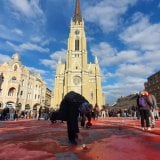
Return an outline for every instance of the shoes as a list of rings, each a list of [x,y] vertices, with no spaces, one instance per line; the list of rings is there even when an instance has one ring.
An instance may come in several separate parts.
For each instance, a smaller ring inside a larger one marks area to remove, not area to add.
[[[147,130],[150,131],[151,131],[151,127],[148,127]]]
[[[155,125],[152,125],[151,128],[155,128]]]
[[[69,140],[69,143],[72,145],[77,145],[77,144],[76,140]]]
[[[143,132],[145,129],[143,126],[142,128]]]

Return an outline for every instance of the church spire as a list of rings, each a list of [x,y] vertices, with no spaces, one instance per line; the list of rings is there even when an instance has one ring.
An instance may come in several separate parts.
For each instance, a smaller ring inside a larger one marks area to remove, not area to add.
[[[76,24],[77,21],[78,23],[82,22],[82,17],[80,7],[80,1],[78,0],[76,0],[76,4],[75,9],[73,20]]]

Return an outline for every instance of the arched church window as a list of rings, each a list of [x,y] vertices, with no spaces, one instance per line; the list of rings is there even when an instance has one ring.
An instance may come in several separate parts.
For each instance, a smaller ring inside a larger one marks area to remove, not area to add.
[[[14,71],[17,71],[17,67],[18,69],[17,65],[14,65]]]
[[[15,88],[10,88],[8,92],[8,96],[14,96],[16,91]]]
[[[78,51],[79,49],[79,40],[77,38],[75,41],[75,50]]]

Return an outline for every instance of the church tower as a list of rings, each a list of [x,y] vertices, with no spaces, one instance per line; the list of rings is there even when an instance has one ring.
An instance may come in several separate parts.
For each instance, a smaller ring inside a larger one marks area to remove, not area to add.
[[[52,106],[55,108],[59,108],[60,103],[65,94],[69,92],[70,91],[74,91],[84,96],[93,106],[97,103],[100,107],[105,104],[105,99],[102,92],[101,82],[101,78],[99,65],[97,57],[95,57],[95,63],[93,64],[88,64],[87,55],[86,37],[84,27],[84,22],[81,13],[79,0],[76,0],[74,15],[71,21],[70,27],[70,31],[68,41],[68,47],[66,57],[66,63],[64,64],[63,65],[60,58],[57,65],[57,69],[55,77],[55,82],[53,94]]]

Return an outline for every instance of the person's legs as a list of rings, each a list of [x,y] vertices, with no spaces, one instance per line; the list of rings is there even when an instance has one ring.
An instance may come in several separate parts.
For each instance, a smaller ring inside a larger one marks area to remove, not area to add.
[[[155,123],[154,110],[155,109],[151,110],[150,110],[149,114],[150,112],[150,120],[151,118],[150,123],[151,125],[154,129]]]
[[[149,131],[150,129],[150,123],[149,119],[150,115],[150,110],[144,110],[144,117],[146,122],[146,126]]]
[[[77,137],[78,139],[77,135],[78,137],[77,133],[79,132],[78,125],[78,120],[76,119],[69,119],[67,122],[68,136],[68,140],[69,138],[70,143],[76,145],[77,144],[76,139]]]
[[[141,127],[144,128],[145,127],[144,124],[144,110],[140,110],[141,122]]]
[[[86,118],[85,115],[81,115],[81,126],[84,127],[85,125]]]

